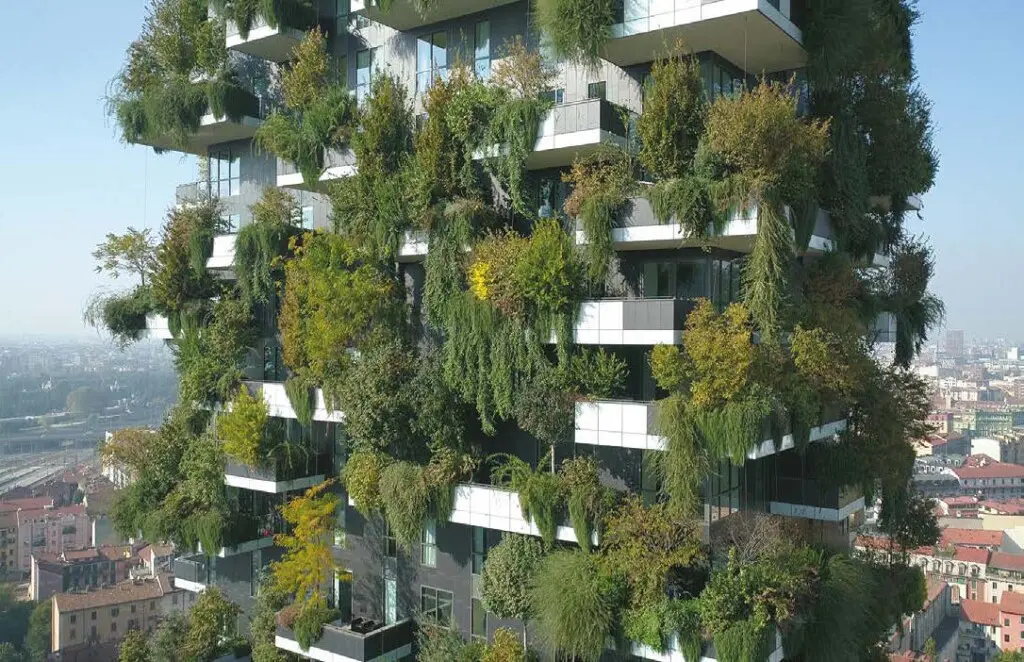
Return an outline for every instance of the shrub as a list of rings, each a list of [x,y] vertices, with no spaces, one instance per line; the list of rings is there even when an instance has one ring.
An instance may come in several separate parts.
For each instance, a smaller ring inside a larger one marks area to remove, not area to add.
[[[549,546],[554,543],[557,531],[557,518],[559,513],[561,486],[557,474],[546,472],[542,469],[534,470],[525,462],[517,457],[508,455],[495,456],[504,461],[492,470],[492,482],[497,485],[508,485],[518,496],[523,517],[537,526],[544,542]],[[539,464],[543,466],[547,459],[546,455]]]
[[[563,175],[563,181],[571,184],[572,190],[564,205],[565,214],[578,220],[587,240],[584,250],[584,258],[589,279],[596,283],[604,283],[613,254],[612,231],[621,208],[636,185],[630,160],[616,153],[603,153],[586,160],[576,159],[569,173]]]
[[[271,27],[287,27],[303,29],[316,20],[315,11],[309,0],[212,0],[211,5],[222,18],[235,23],[242,38],[247,39],[250,31],[260,16]]]
[[[535,620],[540,640],[551,650],[582,661],[596,662],[604,652],[606,639],[611,634],[616,618],[617,598],[615,585],[600,573],[596,557],[582,552],[556,551],[543,559],[531,585],[531,603],[536,611]]]
[[[376,453],[367,451],[357,451],[348,458],[342,470],[341,475],[344,484],[358,511],[368,517],[382,509],[383,505],[380,486],[381,476],[387,465],[386,457]]]
[[[217,419],[217,432],[226,453],[244,464],[255,467],[267,461],[266,447],[264,440],[267,430],[269,411],[263,396],[262,388],[258,391],[255,397],[249,393],[248,389],[243,387],[239,389],[232,401],[230,409],[222,412]]]
[[[312,424],[315,406],[315,389],[306,378],[296,375],[289,375],[284,384],[284,390],[300,424],[308,428]]]
[[[703,135],[707,108],[706,96],[698,59],[682,51],[681,45],[677,45],[675,54],[654,62],[651,69],[651,81],[648,85],[644,99],[644,110],[637,122],[637,131],[641,144],[638,158],[645,168],[659,179],[665,180],[682,178],[690,172],[699,143]]]
[[[83,317],[84,321],[94,327],[101,326],[108,331],[119,346],[124,347],[140,339],[147,328],[147,316],[153,311],[153,303],[149,287],[139,286],[129,292],[116,295],[96,295],[87,305]]]
[[[281,507],[281,515],[290,526],[290,533],[275,535],[275,543],[285,550],[284,555],[271,565],[275,585],[288,593],[310,599],[306,603],[321,600],[333,577],[335,566],[330,546],[337,523],[337,510],[340,504],[339,496],[329,491],[334,480],[328,480],[305,491],[301,497],[295,498]],[[318,611],[321,605],[314,604],[313,609]]]
[[[628,372],[626,361],[600,348],[595,351],[586,347],[572,355],[569,365],[569,382],[572,389],[586,397],[600,399],[611,399],[621,394],[625,388]]]
[[[575,60],[594,67],[599,62],[601,49],[610,36],[615,17],[614,4],[611,0],[601,0],[586,2],[579,0],[535,0],[535,10],[538,22],[559,57]]]
[[[529,240],[510,230],[486,236],[474,247],[473,260],[468,269],[467,278],[470,290],[477,299],[490,303],[507,315],[517,315],[523,313],[524,301],[524,293],[519,290],[516,274],[517,266]]]
[[[464,641],[460,632],[455,628],[428,622],[420,623],[416,636],[418,662],[480,662],[480,658],[483,653],[484,645],[478,642],[468,643]]]
[[[291,626],[301,650],[308,650],[310,646],[318,641],[322,635],[323,626],[335,620],[340,617],[340,612],[336,609],[328,607],[324,598],[319,595],[303,603]]]
[[[609,498],[608,490],[600,484],[598,461],[592,457],[579,456],[564,460],[560,477],[561,485],[570,518],[578,544],[584,551],[589,552],[592,544],[592,535],[600,522]]]
[[[580,266],[572,241],[555,219],[541,219],[535,226],[532,234],[515,263],[514,282],[517,291],[538,313],[552,315],[568,310],[577,299],[576,288],[580,278]]]
[[[217,292],[216,284],[206,268],[206,261],[212,251],[213,236],[223,228],[220,203],[214,199],[175,208],[168,211],[161,233],[161,240],[156,252],[156,265],[152,280],[152,293],[155,310],[168,314],[177,314],[192,309],[196,301],[208,299]]]
[[[245,299],[251,302],[269,303],[279,290],[283,282],[282,258],[288,253],[290,239],[295,233],[293,222],[300,211],[291,195],[275,187],[267,187],[264,191],[261,200],[252,206],[252,222],[241,229],[237,234],[234,261],[237,286]]]
[[[515,632],[507,628],[498,628],[493,635],[493,641],[484,652],[480,662],[527,662],[527,651]]]
[[[408,550],[420,541],[424,525],[429,517],[431,509],[431,494],[423,467],[404,461],[400,461],[387,465],[380,475],[380,494],[384,513],[391,531],[400,545]]]
[[[505,534],[500,543],[489,551],[481,574],[481,592],[486,610],[501,619],[529,620],[532,616],[529,589],[534,574],[543,557],[543,549],[538,541],[528,536],[513,534]]]
[[[756,352],[747,310],[740,304],[730,304],[722,314],[717,313],[709,300],[701,299],[687,318],[685,328],[686,341],[685,350],[692,364],[695,378],[690,385],[692,402],[696,407],[708,409],[722,406],[731,401],[751,384]],[[673,380],[663,373],[662,378]]]
[[[205,326],[185,319],[178,341],[172,346],[176,368],[179,374],[179,399],[185,402],[211,404],[230,399],[244,375],[240,367],[248,349],[255,343],[255,333],[252,327],[252,313],[247,303],[237,298],[225,296],[215,303]]]

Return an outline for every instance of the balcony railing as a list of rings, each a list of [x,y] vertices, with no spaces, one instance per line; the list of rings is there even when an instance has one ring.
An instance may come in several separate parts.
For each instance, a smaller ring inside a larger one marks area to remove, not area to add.
[[[327,474],[331,472],[333,466],[331,453],[325,452],[310,452],[301,457],[297,457],[291,462],[280,460],[271,461],[265,467],[254,467],[228,459],[225,469],[225,483],[229,486],[269,493],[278,493],[306,489],[322,482]]]
[[[211,561],[204,555],[196,555],[188,557],[180,557],[175,559],[172,566],[176,587],[194,592],[198,592],[214,583]]]
[[[411,655],[416,624],[409,618],[390,625],[384,625],[378,622],[355,618],[351,623],[336,622],[325,625],[321,637],[305,651],[300,648],[294,632],[279,622],[276,629],[275,646],[309,659],[324,660],[354,660],[360,662],[383,660],[399,660]]]
[[[697,299],[683,298],[652,298],[638,299],[603,299],[582,302],[574,330],[575,342],[579,344],[626,345],[680,344],[686,317],[696,304]]]

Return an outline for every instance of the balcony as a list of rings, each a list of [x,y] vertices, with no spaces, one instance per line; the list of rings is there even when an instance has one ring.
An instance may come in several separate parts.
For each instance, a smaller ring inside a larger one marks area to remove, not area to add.
[[[303,30],[281,24],[276,28],[270,27],[262,16],[258,16],[248,33],[248,37],[242,37],[236,24],[232,21],[227,21],[227,28],[225,44],[227,49],[236,51],[274,62],[284,62],[291,59],[292,51],[296,45],[302,41],[304,34]]]
[[[203,200],[209,197],[209,181],[198,181],[177,185],[175,192],[175,202],[179,205],[188,204]]]
[[[211,256],[207,260],[207,268],[212,270],[223,271],[231,269],[234,264],[235,250],[237,238],[237,233],[225,234],[214,236]]]
[[[146,316],[146,327],[145,336],[152,339],[167,340],[172,340],[174,337],[169,327],[169,322],[167,316],[151,314]]]
[[[324,169],[317,182],[310,183],[305,181],[302,175],[294,164],[279,158],[277,162],[277,173],[276,182],[278,187],[315,192],[323,192],[326,182],[350,176],[356,172],[355,156],[350,150],[328,149],[324,157]]]
[[[273,546],[275,535],[284,531],[284,523],[275,507],[271,506],[267,512],[258,515],[251,512],[234,512],[226,519],[222,547],[217,550],[211,550],[212,555],[222,558],[246,553]],[[205,553],[200,544],[198,552]]]
[[[568,166],[578,157],[584,157],[605,146],[626,147],[627,128],[622,114],[624,110],[603,99],[587,99],[581,101],[555,105],[542,119],[534,149],[527,160],[527,168],[534,169]]]
[[[713,643],[706,644],[699,661],[686,659],[680,649],[678,639],[674,637],[667,642],[667,649],[663,652],[659,652],[644,644],[636,642],[630,642],[630,652],[633,656],[655,662],[717,662],[718,658]],[[781,635],[776,631],[774,648],[764,662],[781,662],[785,658]]]
[[[422,261],[427,254],[429,245],[429,236],[427,232],[423,231],[405,231],[401,245],[400,243],[397,259],[398,262],[415,262]]]
[[[661,451],[665,450],[666,440],[656,432],[656,402],[594,400],[578,402],[575,407],[575,443],[579,444]],[[766,425],[762,442],[751,449],[747,454],[748,460],[754,460],[793,448],[795,443],[792,434],[785,434],[777,450]],[[810,438],[812,442],[830,438],[846,428],[846,420],[843,418],[824,423],[811,429]]]
[[[283,382],[275,381],[260,381],[250,380],[245,382],[251,393],[255,393],[262,389],[264,400],[268,406],[270,416],[295,419],[297,416],[285,391]],[[343,414],[338,411],[329,410],[326,406],[323,394],[320,389],[316,389],[313,417],[314,421],[333,422],[342,422],[344,418]]]
[[[436,3],[425,15],[421,15],[409,0],[394,0],[389,11],[380,10],[379,2],[372,0],[351,0],[351,14],[356,14],[399,31],[407,31],[420,27],[484,11],[514,2],[517,0],[451,0]]]
[[[649,199],[643,195],[629,199],[620,213],[616,225],[612,230],[612,240],[615,248],[622,251],[635,250],[670,249],[710,245],[714,247],[745,253],[752,252],[758,229],[758,211],[756,207],[733,212],[723,231],[719,234],[703,239],[688,236],[679,222],[661,223],[655,216]],[[807,253],[821,253],[832,249],[834,245],[834,236],[828,213],[819,208],[815,221],[815,226],[808,245]],[[576,244],[587,244],[587,236],[579,227],[576,231]]]
[[[621,67],[650,61],[653,53],[663,53],[680,39],[691,52],[714,51],[745,71],[756,74],[801,68],[806,65],[807,55],[802,45],[802,31],[793,23],[791,0],[625,0],[621,20],[612,26],[612,38],[606,43],[602,57]]]
[[[218,117],[209,112],[202,116],[197,131],[188,138],[183,145],[165,136],[138,139],[137,143],[150,146],[160,150],[177,151],[203,157],[208,156],[209,150],[212,146],[223,143],[242,140],[251,140],[262,123],[261,101],[252,95],[248,109],[235,121],[226,116]]]
[[[307,659],[319,660],[323,662],[384,662],[403,659],[411,655],[416,624],[409,618],[388,626],[361,619],[356,619],[349,623],[338,621],[324,626],[322,636],[308,650],[302,651],[292,630],[278,622],[275,638],[275,647],[288,651]]]
[[[332,469],[331,456],[327,453],[315,453],[310,451],[307,457],[288,463],[281,461],[274,461],[263,467],[251,467],[228,458],[225,469],[225,486],[273,494],[307,489],[324,481],[325,477]]]
[[[859,488],[823,487],[816,481],[804,478],[792,479],[779,477],[774,488],[774,493],[769,503],[770,514],[835,523],[844,521],[851,515],[865,508],[865,500]]]
[[[213,578],[214,574],[210,560],[205,555],[195,555],[193,556],[176,558],[173,562],[174,586],[194,593],[200,592],[214,583]]]
[[[695,305],[696,299],[650,298],[646,299],[607,299],[584,301],[581,305],[577,321],[574,328],[574,340],[576,344],[603,345],[637,345],[680,344],[686,317]]]
[[[455,487],[454,506],[449,522],[527,535],[540,536],[540,531],[534,522],[525,520],[522,515],[518,494],[502,487],[472,483],[460,483]],[[559,541],[577,543],[573,527],[564,524],[557,527],[556,537]],[[593,545],[598,544],[595,531]]]

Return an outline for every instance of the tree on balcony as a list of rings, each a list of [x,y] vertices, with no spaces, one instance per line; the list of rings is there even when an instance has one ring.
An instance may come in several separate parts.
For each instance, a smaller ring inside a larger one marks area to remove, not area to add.
[[[311,0],[211,0],[210,4],[219,16],[234,23],[242,39],[248,39],[250,32],[261,18],[271,28],[287,28],[308,29],[316,20],[316,10]]]

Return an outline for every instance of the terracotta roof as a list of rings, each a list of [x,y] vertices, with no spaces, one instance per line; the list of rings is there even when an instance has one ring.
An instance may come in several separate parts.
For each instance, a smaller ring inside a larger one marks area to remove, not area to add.
[[[987,549],[983,549],[968,547],[955,547],[954,559],[959,561],[982,564],[988,564],[991,552]]]
[[[1004,514],[1017,515],[1024,514],[1024,500],[1020,499],[1010,499],[1008,500],[984,500],[979,505],[983,508],[996,511],[999,514]]]
[[[1020,554],[1001,552],[992,552],[989,564],[994,568],[1007,570],[1024,571],[1024,554]]]
[[[71,561],[91,559],[96,559],[100,558],[100,553],[94,548],[86,548],[88,549],[74,550],[65,550],[63,553],[65,560]]]
[[[979,498],[972,496],[955,496],[953,497],[947,497],[939,499],[948,506],[956,506],[977,505],[979,502]]]
[[[935,601],[946,587],[947,583],[939,579],[932,577],[927,577],[927,598],[925,602],[925,607],[926,607]]]
[[[1024,478],[1024,466],[1012,464],[994,462],[983,466],[976,466],[972,467],[968,466],[955,468],[952,471],[961,479],[979,479],[1002,478]]]
[[[855,539],[854,547],[865,549],[873,549],[887,551],[889,548],[889,538],[882,536],[876,536],[858,535]]]
[[[1000,622],[999,616],[1000,610],[1000,605],[976,600],[967,600],[965,599],[960,601],[961,613],[961,618],[975,624],[994,626],[999,626]]]
[[[173,590],[169,577],[165,575],[159,575],[156,579],[142,580],[129,580],[110,588],[91,591],[84,593],[58,593],[53,597],[60,611],[73,611],[159,598]]]
[[[9,499],[0,502],[0,508],[7,510],[16,510],[25,509],[30,510],[48,508],[52,508],[53,504],[53,497],[29,497],[31,498]]]
[[[152,544],[146,546],[139,551],[139,556],[148,561],[152,556],[161,557],[168,556],[173,553],[174,548],[173,545],[166,544],[162,545],[158,544]]]
[[[1001,545],[1003,540],[1003,531],[998,531],[975,529],[964,529],[948,527],[942,530],[940,545],[944,547],[950,545],[961,545],[981,547],[997,547]]]
[[[1024,594],[1011,591],[1003,591],[1001,595],[999,606],[1001,611],[1012,614],[1024,615]]]

